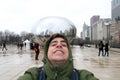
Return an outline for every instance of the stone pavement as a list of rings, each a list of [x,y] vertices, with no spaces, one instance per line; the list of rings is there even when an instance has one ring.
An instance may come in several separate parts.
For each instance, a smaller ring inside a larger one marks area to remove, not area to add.
[[[73,46],[72,50],[73,54],[74,66],[78,69],[86,69],[94,73],[94,75],[100,79],[101,80],[119,80],[120,78],[119,74],[120,68],[120,56],[119,52],[110,51],[110,56],[108,57],[97,56],[98,54],[98,50],[94,48],[90,48],[86,47],[84,49],[80,49],[80,47],[78,46]],[[23,75],[24,71],[31,67],[35,67],[34,66],[38,67],[43,65],[43,63],[41,62],[43,55],[43,51],[41,51],[41,53],[39,57],[39,61],[35,61],[34,58],[35,55],[34,52],[35,51],[29,50],[28,46],[27,48],[23,48],[23,50],[18,52],[16,46],[11,45],[9,46],[8,47],[8,52],[7,50],[4,54],[0,49],[0,80],[17,80],[17,78],[21,75]]]
[[[120,53],[120,49],[118,48],[110,48],[110,52],[111,51]]]

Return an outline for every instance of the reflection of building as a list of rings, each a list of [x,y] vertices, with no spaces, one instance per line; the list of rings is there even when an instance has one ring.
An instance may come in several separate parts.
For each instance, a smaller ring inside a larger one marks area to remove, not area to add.
[[[54,33],[61,33],[66,35],[67,36],[76,37],[76,28],[74,24],[70,21],[67,19],[62,17],[52,16],[50,17],[46,17],[40,20],[38,24],[37,22],[38,25],[36,27],[36,31],[32,33],[43,36],[48,35],[52,35]]]
[[[37,26],[36,25],[36,30],[37,31],[33,32],[37,37],[35,37],[34,36],[33,41],[35,41],[39,43],[44,45],[43,42],[44,44],[43,40],[44,41],[50,36],[55,33],[59,33],[64,35],[70,38],[70,39],[76,37],[76,31],[77,31],[75,26],[72,22],[67,19],[62,17],[52,16],[50,17],[46,17],[40,20]]]
[[[120,20],[120,0],[112,0],[112,18],[113,20],[118,19]]]

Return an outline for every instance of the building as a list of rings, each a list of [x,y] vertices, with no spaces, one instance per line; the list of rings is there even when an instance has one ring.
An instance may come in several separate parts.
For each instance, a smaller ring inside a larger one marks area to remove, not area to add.
[[[100,19],[92,24],[92,40],[94,41],[105,40],[109,40],[111,35],[110,34],[110,25],[111,27],[110,23],[112,22],[110,18],[104,18],[106,19],[101,18]],[[108,26],[108,24],[109,24],[109,25]]]
[[[112,10],[111,8],[112,12],[111,10],[112,14],[112,19],[115,20],[120,20],[120,0],[112,0],[112,4],[111,2],[112,8],[111,6]]]
[[[83,26],[82,39],[85,40],[91,41],[91,27],[89,26],[85,23],[84,22]]]
[[[95,33],[97,32],[93,31],[93,26],[98,20],[99,22],[100,16],[99,15],[95,15],[91,17],[90,20],[91,32],[91,40],[94,40],[95,35],[93,38],[93,34],[97,34]]]
[[[120,21],[116,22],[117,21],[113,21],[112,24],[111,29],[110,27],[111,39],[115,45],[115,43],[118,44],[119,43],[120,45]]]
[[[112,10],[111,13],[112,13],[112,19],[113,21],[112,21],[112,25],[110,29],[110,33],[111,33],[111,39],[113,43],[117,45],[118,44],[119,45],[120,44],[120,0],[112,0],[111,5],[113,6],[111,7],[112,9],[111,9]],[[120,47],[120,46],[119,47]]]
[[[100,16],[99,15],[95,15],[91,17],[90,20],[90,24],[91,26],[100,19]]]

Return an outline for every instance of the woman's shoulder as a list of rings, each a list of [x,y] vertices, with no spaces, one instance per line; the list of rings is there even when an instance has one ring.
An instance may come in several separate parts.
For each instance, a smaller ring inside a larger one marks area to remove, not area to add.
[[[27,70],[25,71],[28,72],[39,72],[40,68],[38,67],[34,67],[30,68]]]
[[[25,71],[24,75],[20,76],[17,80],[36,80],[38,78],[39,72],[41,68],[40,66],[40,68],[36,67],[31,67],[33,68],[29,68],[29,69]]]
[[[78,70],[80,76],[80,80],[99,80],[99,79],[95,77],[93,73],[87,70],[83,69],[82,70]]]
[[[78,70],[80,74],[90,74],[93,73],[85,69],[80,69],[82,70]]]

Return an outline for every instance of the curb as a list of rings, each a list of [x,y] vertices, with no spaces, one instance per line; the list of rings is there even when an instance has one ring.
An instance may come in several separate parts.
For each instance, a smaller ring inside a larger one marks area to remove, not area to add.
[[[110,51],[116,52],[120,53],[120,49],[116,48],[110,48]]]

